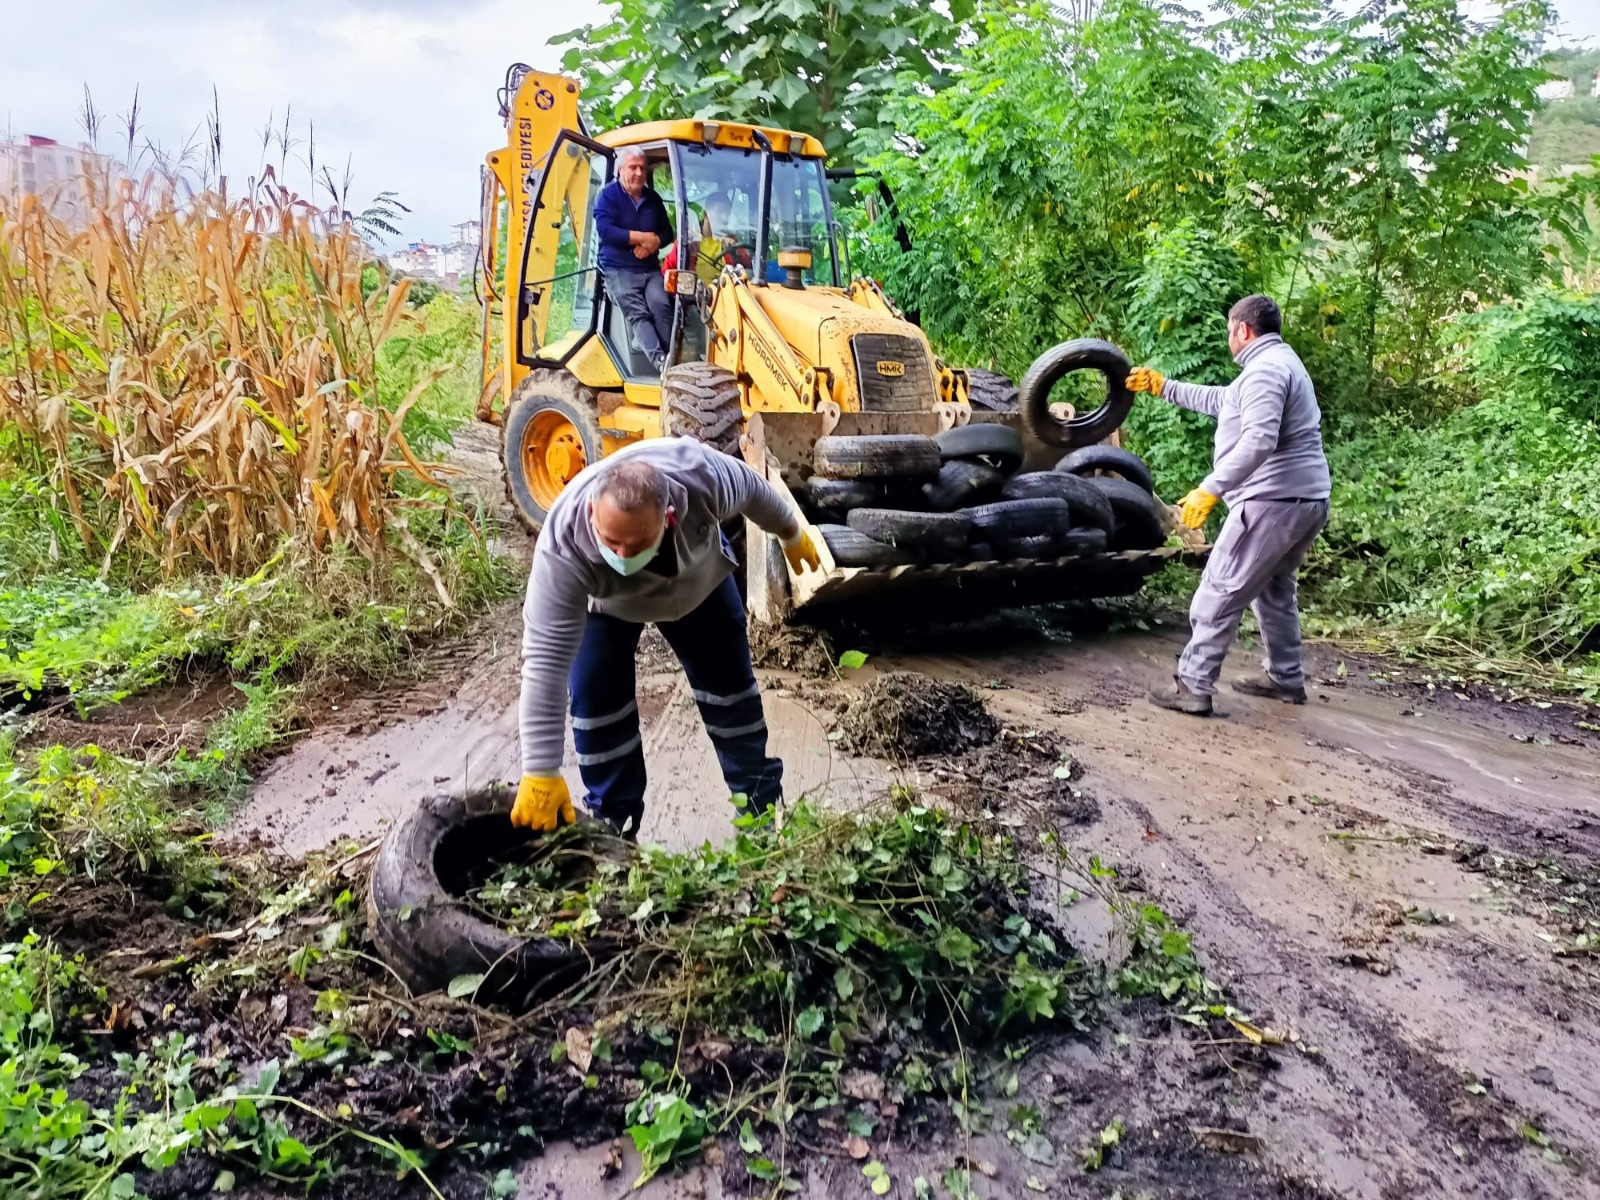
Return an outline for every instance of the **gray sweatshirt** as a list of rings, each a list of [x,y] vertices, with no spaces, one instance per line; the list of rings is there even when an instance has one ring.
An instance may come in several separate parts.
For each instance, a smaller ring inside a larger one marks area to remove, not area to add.
[[[678,620],[700,605],[737,566],[722,540],[719,523],[733,516],[746,515],[762,529],[787,540],[800,529],[792,507],[778,491],[746,463],[686,438],[657,438],[623,449],[581,472],[557,498],[538,537],[524,609],[520,710],[521,755],[524,773],[553,774],[562,761],[569,675],[590,610],[640,623]],[[670,577],[645,569],[625,578],[603,562],[589,516],[590,501],[610,464],[626,459],[648,461],[665,476],[674,522],[668,533],[676,553],[677,573]]]
[[[1320,432],[1320,410],[1310,378],[1297,354],[1276,333],[1255,338],[1236,355],[1242,373],[1226,387],[1166,381],[1161,397],[1179,406],[1217,418],[1213,470],[1198,487],[1233,506],[1247,499],[1324,499],[1330,497],[1331,481]]]

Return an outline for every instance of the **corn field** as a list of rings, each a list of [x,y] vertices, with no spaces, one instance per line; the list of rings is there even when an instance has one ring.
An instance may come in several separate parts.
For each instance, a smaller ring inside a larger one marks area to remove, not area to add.
[[[426,379],[390,409],[378,403],[376,351],[401,318],[408,284],[361,287],[373,256],[345,216],[318,208],[277,183],[270,170],[244,195],[230,197],[225,184],[193,193],[169,173],[151,172],[141,180],[89,180],[89,218],[85,228],[68,228],[33,197],[0,198],[0,470],[35,473],[92,556],[153,555],[165,575],[204,566],[238,575],[255,570],[292,537],[320,550],[338,546],[377,558],[392,542],[438,580],[420,545],[406,530],[403,507],[429,501],[396,489],[402,475],[437,485],[434,469],[416,459],[401,429],[406,414],[433,379]]]

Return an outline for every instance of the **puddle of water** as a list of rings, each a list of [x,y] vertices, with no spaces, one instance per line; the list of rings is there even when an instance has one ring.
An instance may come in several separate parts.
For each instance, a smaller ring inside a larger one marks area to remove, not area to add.
[[[428,794],[480,786],[498,781],[514,784],[520,771],[515,687],[501,687],[487,696],[468,686],[437,713],[362,735],[312,734],[263,772],[229,831],[260,834],[288,853],[299,854],[345,838],[364,839],[376,836]],[[685,680],[673,676],[657,716],[645,704],[645,754],[650,777],[642,839],[678,850],[725,839],[733,832],[734,809]],[[763,693],[773,752],[785,762],[787,795],[810,792],[826,804],[849,807],[880,793],[890,780],[887,767],[838,755],[817,715],[801,703],[768,689]],[[569,733],[564,770],[575,797],[583,795]]]

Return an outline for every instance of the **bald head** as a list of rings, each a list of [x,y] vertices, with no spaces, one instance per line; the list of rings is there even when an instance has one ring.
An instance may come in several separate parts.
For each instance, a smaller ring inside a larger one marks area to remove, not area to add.
[[[668,501],[667,484],[661,473],[651,464],[635,460],[620,460],[605,465],[590,505],[591,523],[600,543],[625,559],[659,542],[665,523]]]

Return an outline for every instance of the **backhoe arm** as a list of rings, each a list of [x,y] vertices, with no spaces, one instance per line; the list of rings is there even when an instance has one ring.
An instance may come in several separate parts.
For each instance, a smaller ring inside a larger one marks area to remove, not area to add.
[[[709,326],[715,346],[711,359],[732,369],[746,390],[745,403],[746,410],[809,411],[832,394],[831,376],[827,369],[813,366],[794,351],[754,297],[751,285],[742,268],[726,267],[713,285]]]

